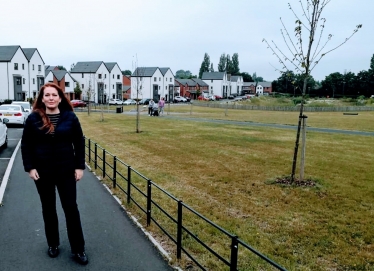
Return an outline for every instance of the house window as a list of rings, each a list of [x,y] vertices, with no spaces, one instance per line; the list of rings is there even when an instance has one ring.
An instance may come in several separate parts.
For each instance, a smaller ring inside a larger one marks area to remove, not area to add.
[[[154,82],[158,81],[157,80],[156,76],[155,78],[154,76]]]
[[[159,77],[159,81],[161,81],[161,77]]]
[[[120,79],[120,75],[118,73],[117,78],[118,79]]]
[[[21,79],[19,78],[16,79],[16,84],[19,85],[21,85]]]
[[[18,63],[14,63],[14,70],[18,70]]]
[[[172,78],[170,78],[170,82],[172,82]]]
[[[114,83],[112,86],[112,89],[114,89]]]
[[[23,84],[27,83],[26,82],[25,78],[23,78]]]
[[[167,90],[167,86],[165,86],[165,90]]]
[[[105,83],[105,88],[106,90],[107,86]]]
[[[113,80],[114,78],[114,73],[113,75]]]
[[[105,76],[104,78],[106,78],[106,73]]]
[[[82,84],[82,89],[84,89],[84,84]]]
[[[211,80],[211,83],[213,83],[213,80]]]
[[[102,74],[98,74],[98,78],[101,79],[102,78]]]
[[[22,64],[22,70],[24,70],[24,64]]]
[[[160,87],[159,85],[159,89],[160,91]]]
[[[38,65],[38,71],[41,71],[41,65]]]
[[[32,64],[32,70],[34,70],[34,64]]]
[[[82,78],[84,78],[84,73],[82,73]]]
[[[213,87],[211,85],[211,89],[213,89]]]
[[[70,82],[65,82],[65,87],[70,87]]]
[[[33,84],[35,84],[35,78],[33,78]]]

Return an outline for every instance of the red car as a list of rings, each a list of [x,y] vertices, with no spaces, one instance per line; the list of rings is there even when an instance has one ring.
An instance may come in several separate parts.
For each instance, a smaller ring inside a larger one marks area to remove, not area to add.
[[[86,103],[84,101],[80,100],[72,100],[70,101],[74,108],[77,107],[86,107]]]
[[[204,96],[200,95],[198,98],[198,100],[209,101],[209,98],[208,98]]]
[[[222,97],[218,95],[214,95],[215,99],[218,100],[222,99]]]

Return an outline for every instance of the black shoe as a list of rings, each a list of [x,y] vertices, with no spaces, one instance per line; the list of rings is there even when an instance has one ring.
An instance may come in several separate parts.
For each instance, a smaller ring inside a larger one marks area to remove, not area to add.
[[[54,247],[49,247],[48,250],[48,255],[52,258],[54,258],[58,256],[59,255],[59,251],[58,246],[52,246]]]
[[[88,260],[87,256],[85,252],[80,252],[82,253],[75,253],[74,255],[74,259],[80,264],[84,265],[88,264]]]

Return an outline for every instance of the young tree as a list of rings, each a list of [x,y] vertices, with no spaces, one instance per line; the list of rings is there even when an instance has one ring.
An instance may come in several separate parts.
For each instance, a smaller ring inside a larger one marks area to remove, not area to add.
[[[324,35],[324,30],[326,19],[321,17],[323,11],[327,5],[332,0],[299,0],[301,8],[301,14],[297,14],[293,7],[289,4],[289,8],[296,18],[294,31],[294,35],[290,34],[284,24],[282,18],[280,19],[282,26],[281,33],[286,46],[286,50],[282,50],[273,40],[270,44],[265,38],[263,41],[277,58],[282,66],[281,70],[286,71],[294,70],[298,73],[302,74],[304,81],[302,91],[302,100],[299,117],[291,176],[291,180],[293,183],[295,173],[301,126],[301,122],[305,117],[303,114],[303,107],[307,84],[310,74],[315,67],[321,60],[327,54],[335,50],[347,42],[362,26],[361,24],[356,26],[352,34],[342,42],[336,46],[334,46],[330,49],[325,49],[327,44],[332,40],[332,34],[327,35],[327,39],[324,43],[323,39]]]
[[[121,74],[126,75],[130,75],[133,73],[129,70],[125,70],[121,72],[123,73]]]
[[[95,83],[95,78],[90,75],[90,78],[89,78],[87,83],[88,87],[83,89],[83,92],[85,97],[88,101],[88,115],[90,115],[91,109],[91,101],[94,101],[95,99],[95,90],[93,86]]]
[[[234,53],[232,57],[232,74],[235,75],[239,75],[240,73],[239,62],[239,58],[238,53]]]
[[[82,93],[82,92],[79,82],[76,82],[76,87],[74,89],[75,97],[78,99],[80,99],[80,97]]]
[[[223,72],[226,71],[226,56],[225,54],[221,54],[218,65],[218,70],[219,72]]]
[[[59,69],[57,70],[63,70],[67,71],[65,67],[60,65],[56,67]]]
[[[208,54],[206,53],[205,53],[203,62],[202,62],[199,72],[199,78],[202,78],[202,74],[205,72],[209,72],[210,64],[210,58]]]

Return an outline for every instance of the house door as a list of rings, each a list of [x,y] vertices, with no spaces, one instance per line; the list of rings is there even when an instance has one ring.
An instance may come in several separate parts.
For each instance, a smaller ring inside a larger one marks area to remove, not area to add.
[[[21,83],[22,78],[18,76],[14,76],[13,78],[14,88],[14,100],[17,101],[23,101],[24,99],[24,93],[22,91],[22,81]]]
[[[153,95],[152,99],[154,100],[158,100],[158,85],[153,85]]]

